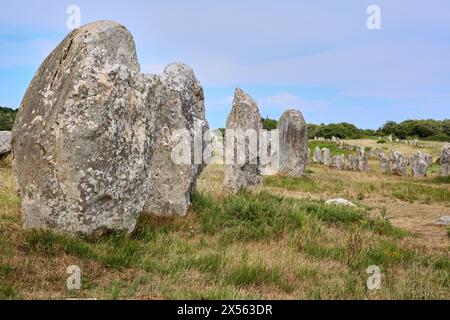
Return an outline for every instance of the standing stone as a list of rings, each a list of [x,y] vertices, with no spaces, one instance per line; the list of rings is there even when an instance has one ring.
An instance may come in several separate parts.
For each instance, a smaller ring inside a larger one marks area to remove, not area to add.
[[[22,198],[24,228],[50,229],[71,234],[95,235],[110,231],[132,231],[143,208],[148,192],[147,174],[153,154],[153,110],[159,105],[160,93],[149,86],[140,73],[134,42],[130,33],[121,25],[106,20],[84,26],[71,32],[55,50],[46,58],[31,83],[22,101],[12,133],[12,143],[14,155],[13,166]]]
[[[407,166],[408,162],[402,154],[398,151],[394,151],[391,155],[390,162],[390,169],[392,174],[402,176],[406,176],[407,174]]]
[[[302,114],[296,110],[289,110],[284,112],[279,121],[277,127],[279,131],[280,163],[280,167],[279,169],[280,173],[295,177],[305,176],[305,174],[308,156],[308,137],[307,126]]]
[[[329,149],[327,148],[323,148],[322,151],[322,161],[323,165],[328,166],[331,164],[331,154]]]
[[[322,152],[321,150],[317,145],[314,150],[313,157],[313,162],[317,163],[321,163],[323,161],[322,156]]]
[[[11,141],[10,143],[11,137],[11,132],[7,131],[0,131],[0,156],[2,156],[10,152],[11,150]]]
[[[431,155],[425,154],[419,151],[418,151],[411,156],[410,155],[409,161],[414,177],[425,177],[427,174],[427,170],[429,166],[432,162],[432,158]]]
[[[441,158],[440,163],[441,161],[441,167],[440,172],[441,176],[450,176],[450,143],[445,143],[442,148],[441,153]]]
[[[375,148],[374,147],[370,149],[369,154],[369,158],[375,158],[377,153]]]
[[[358,165],[357,170],[361,172],[367,172],[369,171],[368,160],[367,156],[365,154],[365,149],[364,147],[360,147],[358,151],[358,158],[357,156]]]
[[[351,171],[357,171],[359,166],[359,163],[357,157],[354,155],[349,155],[348,160],[347,169]]]
[[[229,159],[233,162],[225,164],[225,173],[223,187],[225,192],[236,193],[249,187],[257,187],[261,185],[262,181],[262,177],[258,162],[258,159],[254,159],[256,155],[250,155],[249,148],[245,148],[245,159],[244,163],[238,163],[237,150],[237,145],[238,139],[235,137],[231,138],[227,136],[225,144],[226,149],[231,151],[233,159]],[[262,128],[262,122],[257,103],[248,95],[237,87],[235,94],[231,111],[228,116],[226,125],[227,135],[232,130],[242,130],[244,133],[247,129],[251,129],[258,133]],[[234,141],[233,146],[227,145],[228,141]],[[247,146],[250,139],[245,139]],[[242,148],[245,146],[239,146]]]
[[[160,216],[168,216],[172,215],[185,216],[190,206],[190,194],[196,187],[196,181],[203,168],[201,157],[205,146],[202,138],[208,127],[205,115],[204,95],[203,90],[192,69],[184,64],[169,64],[160,77],[163,100],[155,119],[157,130],[155,137],[154,155],[150,163],[148,176],[149,180],[149,192],[144,211],[148,213]],[[173,161],[172,156],[173,149],[183,143],[189,157],[186,162],[180,161]],[[191,155],[195,152],[196,147],[201,155],[194,160]],[[199,146],[192,145],[194,141],[199,142]]]
[[[189,67],[179,64],[169,65],[161,76],[141,74],[136,54],[135,45],[131,35],[123,26],[111,21],[100,21],[82,27],[71,32],[43,63],[27,91],[20,108],[12,134],[12,142],[14,154],[13,165],[22,198],[24,217],[24,228],[49,229],[64,233],[93,236],[112,231],[133,231],[139,216],[145,209],[153,213],[185,215],[189,203],[190,192],[195,186],[196,178],[202,169],[202,165],[175,165],[170,157],[172,149],[177,142],[175,133],[182,128],[190,140],[197,131],[201,135],[207,128],[204,112],[203,90]]]
[[[345,155],[335,155],[337,156],[333,156],[331,160],[330,168],[335,169],[341,171],[345,170]]]
[[[389,158],[382,153],[380,153],[379,156],[379,163],[380,171],[383,173],[389,173],[390,171],[390,163]]]

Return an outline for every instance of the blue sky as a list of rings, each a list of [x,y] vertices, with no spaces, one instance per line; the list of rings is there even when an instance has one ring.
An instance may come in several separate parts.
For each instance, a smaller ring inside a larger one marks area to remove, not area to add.
[[[82,24],[102,19],[115,20],[125,25],[135,37],[142,72],[159,73],[170,62],[183,62],[193,67],[205,90],[207,117],[212,127],[223,127],[230,108],[235,87],[241,87],[258,101],[262,116],[278,118],[285,109],[294,108],[301,110],[309,123],[325,123],[347,121],[365,128],[377,128],[387,120],[401,121],[410,118],[450,118],[450,0],[391,0],[239,1],[235,0],[223,1],[166,1],[112,0],[30,1],[17,0],[0,3],[0,105],[18,107],[28,85],[41,62],[68,33],[66,8],[72,4],[80,6]],[[370,30],[366,28],[367,7],[374,4],[381,8],[381,30]]]

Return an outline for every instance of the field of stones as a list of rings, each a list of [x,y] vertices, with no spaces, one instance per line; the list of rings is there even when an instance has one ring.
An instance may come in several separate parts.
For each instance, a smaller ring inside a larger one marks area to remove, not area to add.
[[[97,298],[102,299],[235,299],[243,298],[316,299],[449,299],[449,261],[450,229],[435,222],[450,210],[450,180],[439,176],[439,166],[432,166],[426,178],[404,177],[380,173],[378,159],[369,159],[369,172],[341,171],[314,162],[311,155],[306,177],[295,178],[281,175],[264,177],[263,190],[225,196],[220,192],[224,174],[223,165],[209,165],[198,179],[198,192],[192,196],[192,205],[186,218],[165,217],[145,217],[131,236],[124,234],[114,234],[93,240],[61,235],[48,231],[24,231],[21,226],[22,221],[20,204],[8,157],[1,162],[0,209],[0,297],[11,299]],[[82,271],[82,290],[68,291],[66,287],[68,265],[79,265]],[[382,274],[381,290],[367,290],[367,268],[370,264],[379,266]],[[333,141],[312,141],[308,143],[312,150],[317,146],[330,149],[332,156],[342,152]],[[404,154],[413,154],[417,149],[394,142],[381,145],[384,152],[401,149]],[[426,142],[419,149],[436,157],[441,144]],[[325,205],[324,200],[342,198],[354,203],[354,207]],[[357,140],[344,143],[379,148],[375,140]],[[348,155],[358,151],[345,150]]]
[[[160,75],[141,74],[132,36],[123,26],[111,21],[100,21],[72,31],[42,64],[24,96],[12,132],[0,132],[0,299],[301,299],[450,299],[450,287],[450,143],[397,139],[392,136],[361,140],[309,138],[306,121],[299,110],[285,110],[267,143],[257,102],[241,89],[236,90],[223,134],[217,132],[211,135],[206,117],[203,90],[192,69],[184,64],[169,64]],[[235,162],[205,162],[222,151]],[[373,270],[377,270],[378,284],[373,288]],[[207,137],[196,144],[198,132]],[[275,172],[269,164],[274,158],[277,165]],[[210,149],[213,141],[225,143]]]

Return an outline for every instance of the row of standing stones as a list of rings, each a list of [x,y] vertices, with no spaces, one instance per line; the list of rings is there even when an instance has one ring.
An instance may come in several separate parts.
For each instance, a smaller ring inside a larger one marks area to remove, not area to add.
[[[353,155],[349,155],[348,159],[346,159],[345,155],[336,155],[332,157],[329,149],[327,148],[320,149],[319,147],[316,147],[313,154],[313,162],[322,164],[331,168],[342,171],[344,170],[364,172],[369,172],[368,158],[365,153],[364,148],[359,148],[358,151],[357,156]]]
[[[176,129],[186,130],[192,137],[199,131],[206,132],[208,124],[205,118],[204,92],[191,67],[181,64],[170,64],[161,75],[141,74],[132,35],[122,25],[109,21],[100,21],[79,28],[71,32],[45,60],[34,77],[23,98],[11,136],[13,155],[13,171],[16,177],[22,205],[25,229],[44,229],[68,234],[94,237],[108,232],[133,231],[141,214],[185,216],[188,211],[191,193],[195,190],[197,178],[204,168],[204,164],[175,164],[171,159],[172,150],[179,141],[170,134]],[[305,174],[308,142],[306,124],[300,111],[290,110],[283,114],[279,124],[280,136],[280,171],[286,174],[300,176]],[[241,90],[236,88],[232,109],[227,121],[227,129],[262,129],[262,120],[256,102]],[[247,163],[243,165],[226,165],[223,190],[234,192],[262,184],[261,166]]]

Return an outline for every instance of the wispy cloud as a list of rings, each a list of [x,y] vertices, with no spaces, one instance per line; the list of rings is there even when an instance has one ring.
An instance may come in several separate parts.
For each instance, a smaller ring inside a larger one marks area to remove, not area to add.
[[[326,101],[314,100],[302,100],[296,95],[287,92],[283,92],[273,96],[269,96],[263,99],[263,103],[268,105],[268,107],[272,106],[285,109],[291,108],[298,109],[301,111],[306,111],[310,112],[319,111],[324,111],[328,110],[328,104]]]

